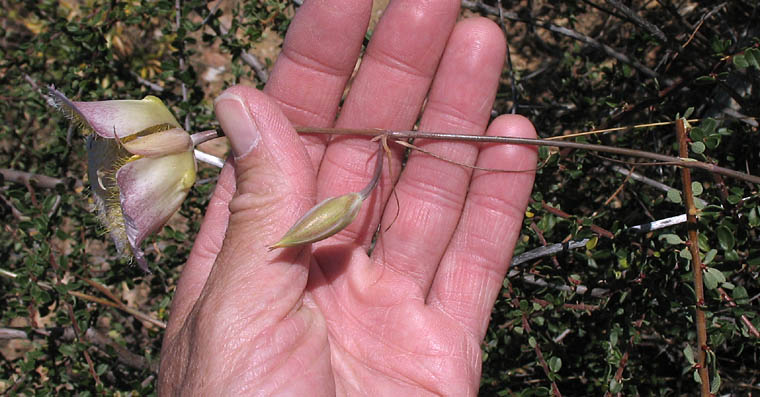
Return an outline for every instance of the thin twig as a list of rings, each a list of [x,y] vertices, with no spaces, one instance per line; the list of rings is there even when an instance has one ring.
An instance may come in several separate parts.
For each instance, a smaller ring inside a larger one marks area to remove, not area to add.
[[[570,219],[573,217],[571,215],[557,208],[552,207],[544,202],[542,202],[542,207],[548,212],[554,215],[564,219]],[[592,223],[589,227],[593,232],[599,235],[607,238],[614,239],[614,234],[611,232],[605,229],[593,224]],[[576,222],[579,226],[583,227],[583,221],[577,218]]]
[[[69,290],[68,294],[74,297],[85,300],[119,309],[133,316],[139,320],[152,324],[160,328],[166,329],[166,323],[154,318],[149,315],[127,306],[117,299],[108,300],[100,298],[74,290]],[[0,268],[0,276],[12,279],[19,277],[16,273]],[[49,290],[53,289],[53,286],[46,282],[40,281],[36,281],[38,286],[45,290]],[[110,292],[106,293],[99,287],[107,288],[98,284],[100,287],[91,284],[91,285],[105,294],[113,296]],[[89,281],[94,283],[91,279]]]
[[[61,195],[56,195],[56,197],[51,208],[49,212],[48,210],[47,217],[49,218],[53,216],[62,202],[62,198]]]
[[[511,51],[509,43],[509,37],[507,33],[507,30],[503,15],[504,11],[503,7],[502,0],[498,0],[497,3],[499,15],[499,24],[505,37],[506,49],[506,54],[505,61],[506,61],[512,96],[512,104],[509,114],[515,114],[518,107],[517,87],[514,70],[512,62]]]
[[[681,171],[684,199],[687,211],[687,220],[689,241],[688,245],[692,258],[692,263],[694,287],[697,301],[695,306],[696,314],[695,322],[697,329],[698,351],[697,367],[701,382],[701,397],[707,397],[711,395],[710,390],[708,369],[705,362],[706,352],[708,348],[707,341],[707,331],[705,314],[702,308],[705,304],[703,285],[703,267],[700,257],[698,241],[698,234],[697,211],[691,186],[691,177],[689,169],[683,168]],[[679,153],[681,157],[688,157],[687,133],[684,119],[675,124],[679,143]]]
[[[259,60],[256,56],[244,50],[239,57],[249,66],[253,69],[257,77],[261,82],[266,83],[269,77],[266,65]],[[225,36],[229,31],[229,27],[226,26],[220,21],[219,25],[221,33]]]
[[[558,291],[581,295],[584,295],[588,293],[588,295],[597,298],[603,298],[608,296],[611,292],[609,289],[597,288],[589,289],[587,286],[581,285],[570,286],[566,285],[550,283],[540,278],[533,274],[527,274],[521,275],[521,272],[517,271],[510,271],[507,276],[509,278],[514,278],[519,276],[522,282],[542,288],[551,288]]]
[[[308,127],[295,127],[298,133],[315,134],[355,135],[375,137],[385,135],[392,139],[427,139],[483,143],[516,144],[524,145],[543,146],[578,149],[609,153],[632,157],[638,157],[688,168],[701,169],[753,183],[760,184],[760,177],[688,158],[670,156],[639,150],[602,145],[554,140],[496,136],[469,135],[419,131],[398,131],[368,128],[363,129],[330,128]]]
[[[160,93],[164,91],[164,88],[161,86],[148,80],[141,77],[140,75],[133,71],[131,71],[131,73],[139,83],[143,85],[148,87],[153,90]]]
[[[612,169],[617,172],[624,175],[630,175],[630,179],[649,185],[667,193],[671,190],[676,190],[669,186],[658,181],[652,179],[628,169],[619,165],[611,165]],[[695,196],[695,202],[701,209],[708,205],[708,203],[700,198]]]
[[[760,333],[755,327],[752,323],[747,317],[746,315],[742,314],[740,318],[742,322],[747,328],[750,333],[756,338],[760,338]],[[722,287],[718,287],[717,289],[720,294],[722,299],[726,301],[730,307],[738,307],[734,300],[730,297]]]
[[[533,347],[540,365],[551,384],[552,395],[555,397],[561,397],[561,394],[557,385],[553,379],[548,365],[544,358],[540,345],[536,340]],[[518,296],[514,294],[510,283],[507,286],[506,296],[516,310],[520,310],[523,329],[526,335],[530,336],[532,329],[528,317],[524,311],[520,309],[520,301]]]
[[[12,215],[19,221],[29,221],[30,217],[27,216],[22,213],[15,207],[10,199],[5,197],[4,195],[0,193],[0,201],[1,201],[7,205],[11,211]]]
[[[640,16],[630,8],[618,0],[606,0],[606,2],[612,6],[620,11],[624,15],[635,23],[641,26],[652,34],[656,37],[661,41],[665,43],[669,41],[663,31],[658,27]]]
[[[158,369],[158,362],[152,363],[143,357],[126,349],[101,332],[93,328],[88,328],[83,334],[83,339],[95,346],[101,351],[105,353],[109,348],[113,350],[119,362],[129,367],[141,370],[149,370],[156,373]],[[7,340],[18,339],[31,340],[37,335],[48,337],[53,336],[57,336],[64,341],[72,341],[76,339],[76,333],[73,327],[67,327],[61,328],[58,327],[54,328],[40,328],[32,329],[29,334],[24,329],[10,328],[0,328],[0,340]]]
[[[543,233],[535,222],[531,222],[530,227],[538,237],[543,247],[547,247],[548,243],[543,234]],[[551,259],[557,269],[558,268],[560,267],[559,261],[557,260],[556,256],[552,255]]]
[[[624,63],[631,65],[642,73],[649,77],[654,78],[658,77],[657,72],[633,60],[626,55],[590,37],[570,29],[547,22],[528,20],[523,19],[513,12],[505,12],[501,15],[507,19],[519,22],[523,22],[535,26],[541,27],[548,30],[574,39],[585,43],[591,46],[601,50],[608,55]],[[481,12],[497,16],[499,15],[499,11],[497,7],[489,6],[479,1],[474,1],[462,0],[462,7]]]

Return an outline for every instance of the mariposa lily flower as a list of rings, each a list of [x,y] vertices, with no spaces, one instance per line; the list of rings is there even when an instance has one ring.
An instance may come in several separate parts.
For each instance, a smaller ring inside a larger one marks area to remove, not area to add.
[[[153,96],[148,96],[141,100],[116,100],[89,102],[74,102],[52,87],[49,94],[50,102],[80,127],[87,136],[88,160],[88,175],[92,187],[93,197],[102,222],[108,230],[120,254],[126,256],[133,255],[140,267],[147,272],[149,267],[140,246],[147,236],[159,230],[179,208],[196,179],[196,166],[191,135],[184,130],[161,100]]]

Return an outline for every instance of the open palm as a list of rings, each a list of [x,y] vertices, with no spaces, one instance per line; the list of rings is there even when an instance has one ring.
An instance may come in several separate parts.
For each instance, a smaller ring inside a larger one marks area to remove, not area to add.
[[[361,50],[372,2],[368,0],[309,0],[298,10],[264,93],[245,87],[231,87],[216,100],[216,113],[236,155],[223,169],[200,231],[177,288],[162,352],[159,388],[161,395],[313,395],[362,394],[366,395],[475,394],[479,385],[481,357],[480,344],[512,253],[533,181],[532,172],[500,173],[477,171],[414,152],[400,173],[401,151],[387,165],[380,185],[366,201],[357,219],[344,231],[315,245],[271,251],[267,250],[305,211],[324,198],[362,189],[370,177],[378,145],[365,138],[298,136],[292,126],[411,129],[419,119],[419,130],[532,137],[536,134],[528,121],[518,116],[502,116],[487,125],[504,61],[505,44],[500,29],[492,22],[478,17],[456,23],[459,1],[392,0],[374,33],[337,118],[340,102]],[[416,141],[416,145],[457,162],[485,167],[523,170],[535,167],[535,150],[529,147]],[[379,224],[381,232],[370,256],[366,255]],[[399,200],[388,199],[394,188]]]

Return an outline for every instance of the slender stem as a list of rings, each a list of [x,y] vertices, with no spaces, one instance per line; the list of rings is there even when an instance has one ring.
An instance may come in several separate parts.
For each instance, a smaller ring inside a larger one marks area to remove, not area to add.
[[[640,150],[602,145],[563,141],[497,136],[484,136],[418,131],[395,131],[379,129],[356,129],[334,128],[297,127],[296,131],[300,133],[346,135],[371,136],[386,136],[393,139],[407,139],[416,138],[483,143],[515,144],[579,149],[616,154],[626,156],[642,158],[669,163],[682,167],[700,169],[753,183],[760,184],[760,177],[707,163],[683,157],[674,157]]]
[[[688,244],[692,259],[693,279],[696,298],[696,320],[698,347],[698,357],[697,361],[698,371],[701,381],[701,396],[706,397],[711,397],[708,371],[705,358],[708,347],[707,342],[706,321],[705,314],[702,308],[705,304],[703,285],[703,266],[701,262],[698,241],[697,211],[691,185],[690,170],[685,168],[681,170],[684,196],[687,212]],[[676,128],[679,142],[679,155],[683,157],[688,156],[687,135],[684,120],[680,119],[676,124]]]
[[[197,146],[207,141],[218,138],[225,135],[220,131],[214,130],[206,130],[191,134],[191,139],[193,146]]]
[[[380,146],[378,150],[375,168],[372,179],[370,181],[359,193],[362,200],[366,200],[366,199],[371,193],[377,185],[381,176],[382,172],[383,164],[383,148],[382,139],[378,141]]]
[[[221,168],[224,166],[225,160],[210,154],[197,149],[195,149],[194,152],[195,158],[199,161]]]

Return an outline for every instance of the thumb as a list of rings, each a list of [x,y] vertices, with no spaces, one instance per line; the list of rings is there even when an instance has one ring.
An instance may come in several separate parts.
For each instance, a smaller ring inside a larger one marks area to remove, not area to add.
[[[215,100],[215,113],[231,145],[236,175],[236,192],[229,204],[230,218],[222,248],[213,267],[207,283],[208,288],[219,287],[224,294],[237,291],[250,295],[251,290],[273,297],[279,294],[271,292],[282,283],[295,293],[300,294],[303,288],[295,288],[294,283],[305,285],[308,272],[308,250],[293,249],[269,251],[268,246],[276,242],[302,214],[314,205],[315,190],[315,173],[302,141],[275,102],[262,92],[250,87],[236,86],[225,91]],[[243,289],[231,289],[238,285]],[[302,266],[292,266],[298,262]]]

